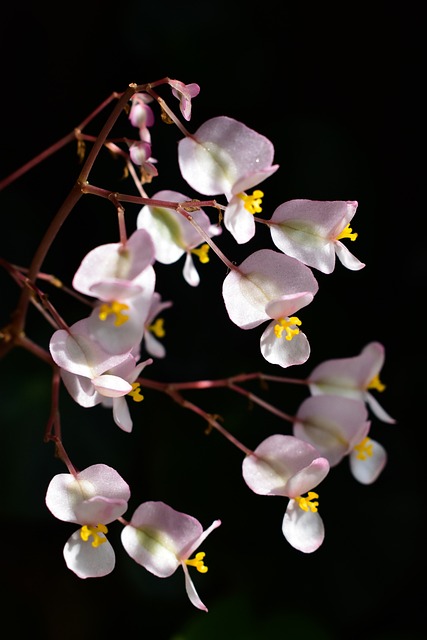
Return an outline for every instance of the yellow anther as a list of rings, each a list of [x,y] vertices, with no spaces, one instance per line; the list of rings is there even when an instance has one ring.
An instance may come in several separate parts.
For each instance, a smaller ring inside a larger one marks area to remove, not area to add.
[[[354,449],[357,453],[356,457],[360,460],[365,460],[373,455],[373,444],[371,440],[366,436],[359,444],[354,447]]]
[[[106,526],[102,524],[98,524],[97,526],[91,526],[85,525],[81,528],[80,533],[81,539],[87,543],[91,535],[93,537],[92,546],[96,548],[108,540],[99,533],[105,534],[109,531]]]
[[[145,397],[141,394],[141,390],[140,385],[138,382],[134,382],[133,384],[132,382],[132,389],[127,395],[131,396],[135,402],[141,402],[144,398]]]
[[[378,373],[369,383],[367,387],[367,389],[375,389],[381,392],[385,390],[386,386],[380,381]]]
[[[162,318],[158,318],[154,323],[150,325],[147,329],[153,333],[156,337],[161,338],[165,336],[164,323],[164,319]]]
[[[281,338],[283,331],[286,331],[285,339],[289,341],[296,335],[299,333],[299,329],[295,327],[296,328],[290,328],[295,325],[299,326],[303,323],[296,317],[294,316],[289,318],[280,318],[277,323],[274,327],[274,331],[277,338]]]
[[[99,319],[103,321],[107,319],[108,316],[113,315],[117,316],[113,324],[118,327],[125,323],[129,320],[129,316],[123,314],[123,311],[128,310],[129,306],[123,303],[121,303],[114,301],[110,303],[105,303],[100,306],[99,311]]]
[[[200,552],[196,554],[195,558],[185,560],[185,564],[196,567],[197,570],[202,573],[206,573],[208,570],[208,566],[204,565],[203,558],[204,558],[206,554],[204,552]]]
[[[351,241],[355,241],[358,235],[357,233],[352,233],[352,227],[351,229],[349,223],[344,229],[336,238],[336,240],[340,240],[345,238],[349,238]]]
[[[208,262],[209,262],[210,259],[208,255],[209,247],[210,246],[206,242],[197,249],[192,249],[190,253],[194,254],[199,257],[200,262],[204,264]]]
[[[244,207],[249,213],[253,214],[262,212],[262,208],[261,205],[264,194],[261,190],[255,190],[252,195],[248,195],[244,193],[238,194],[238,197],[244,201]]]
[[[298,504],[300,508],[304,511],[310,511],[314,513],[318,511],[318,507],[319,503],[315,500],[319,497],[317,493],[309,491],[307,497],[299,496],[295,497],[294,499]]]

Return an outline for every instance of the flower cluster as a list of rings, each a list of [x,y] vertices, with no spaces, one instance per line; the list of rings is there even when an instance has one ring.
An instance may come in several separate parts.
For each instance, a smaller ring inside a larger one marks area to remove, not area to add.
[[[214,256],[228,268],[222,284],[222,301],[230,321],[245,331],[263,326],[258,349],[267,363],[282,370],[305,363],[310,357],[310,341],[302,329],[304,309],[314,301],[320,287],[314,271],[331,275],[339,258],[341,265],[356,272],[365,265],[349,251],[346,242],[358,237],[350,226],[359,204],[354,201],[315,201],[300,199],[282,203],[269,216],[263,215],[261,183],[278,171],[271,140],[227,115],[211,118],[192,133],[157,92],[157,87],[168,85],[186,123],[191,122],[192,102],[201,87],[168,78],[145,85],[132,85],[119,97],[111,120],[111,129],[125,113],[133,135],[122,138],[124,149],[105,127],[95,142],[122,157],[139,195],[121,194],[92,185],[87,179],[96,158],[89,154],[76,184],[77,192],[107,198],[116,209],[120,237],[113,242],[97,245],[81,258],[71,283],[73,292],[86,310],[71,326],[64,320],[35,283],[41,272],[42,258],[54,240],[59,221],[51,225],[25,277],[19,267],[5,265],[22,287],[22,296],[15,324],[8,332],[8,342],[25,347],[51,364],[58,388],[61,382],[76,403],[86,410],[99,404],[111,409],[114,423],[127,434],[134,430],[132,402],[142,403],[146,387],[169,394],[175,401],[192,409],[243,453],[242,476],[248,488],[256,494],[288,498],[281,531],[291,547],[304,553],[313,553],[324,541],[325,529],[319,510],[318,487],[335,466],[347,457],[353,477],[364,485],[375,482],[388,460],[383,445],[370,437],[371,415],[391,425],[394,421],[371,393],[385,388],[379,377],[386,353],[382,344],[372,341],[356,356],[328,360],[315,367],[303,382],[310,393],[292,417],[248,391],[240,384],[254,378],[279,382],[280,375],[242,374],[225,380],[166,384],[145,376],[155,358],[167,358],[163,312],[177,302],[165,298],[158,287],[156,266],[179,264],[180,275],[191,288],[201,286],[201,268]],[[66,566],[81,578],[107,576],[115,566],[115,553],[107,537],[108,525],[116,521],[122,524],[121,541],[129,557],[157,577],[168,577],[182,566],[188,598],[199,609],[206,610],[190,577],[189,566],[205,574],[204,553],[196,550],[221,521],[217,518],[205,531],[194,517],[177,511],[162,501],[145,501],[125,520],[131,488],[116,470],[99,462],[79,472],[62,445],[59,417],[59,394],[54,392],[47,435],[69,472],[56,474],[47,488],[46,505],[56,518],[79,526],[63,547]],[[183,399],[183,390],[223,386],[245,395],[292,426],[288,432],[269,434],[253,449],[236,439],[215,417]],[[160,108],[161,122],[174,123],[182,134],[177,150],[177,165],[184,184],[183,192],[165,188],[146,194],[146,185],[159,178],[158,162],[152,155],[156,103]],[[28,303],[35,303],[54,327],[46,352],[28,342],[23,333]],[[248,244],[262,224],[269,229],[272,245],[251,252],[239,263],[225,255],[219,244],[227,232],[238,246]],[[123,204],[138,205],[136,220],[131,229]],[[73,192],[60,210],[63,217],[70,215],[76,199]]]

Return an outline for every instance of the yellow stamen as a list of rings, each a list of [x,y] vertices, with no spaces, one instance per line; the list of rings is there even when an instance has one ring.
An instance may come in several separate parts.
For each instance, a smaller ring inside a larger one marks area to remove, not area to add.
[[[204,243],[200,248],[191,250],[191,253],[197,255],[199,258],[200,262],[204,264],[208,262],[209,262],[210,259],[208,255],[209,247],[208,243]]]
[[[161,338],[165,336],[164,323],[164,319],[162,318],[158,318],[155,322],[149,326],[148,325],[148,330],[152,332],[156,337]]]
[[[196,554],[195,558],[185,560],[185,564],[196,567],[197,570],[202,573],[206,573],[208,570],[208,566],[204,565],[203,558],[204,558],[206,554],[204,552],[200,552]]]
[[[127,395],[131,396],[135,402],[141,402],[144,398],[145,397],[141,394],[141,390],[140,385],[138,382],[134,382],[133,384],[132,382],[132,389]]]
[[[340,240],[345,238],[349,238],[351,241],[355,241],[358,235],[357,233],[352,233],[352,227],[351,229],[349,223],[344,229],[336,238],[336,240]]]
[[[108,540],[99,533],[105,534],[109,531],[106,526],[102,524],[98,524],[97,526],[91,526],[85,525],[81,528],[80,533],[81,539],[87,543],[91,535],[93,537],[92,546],[96,548]]]
[[[117,316],[113,324],[118,327],[125,323],[129,320],[129,316],[123,314],[123,311],[129,309],[128,305],[114,301],[111,303],[105,303],[100,306],[99,311],[99,319],[103,321],[107,319],[108,316],[113,315]]]
[[[314,513],[318,511],[319,502],[314,500],[319,497],[317,493],[309,491],[307,497],[299,496],[295,497],[294,499],[298,504],[300,508],[304,511],[310,511]]]
[[[277,323],[274,327],[274,331],[277,338],[281,338],[283,331],[286,331],[285,339],[289,341],[296,335],[300,332],[298,328],[291,328],[291,326],[295,325],[299,326],[303,323],[296,317],[294,316],[287,319],[285,318],[280,318]]]
[[[371,440],[366,436],[359,444],[354,447],[354,449],[357,453],[357,459],[361,460],[365,460],[373,455],[373,444]]]
[[[386,386],[380,381],[378,373],[369,383],[367,387],[367,389],[375,389],[381,392],[385,390]]]
[[[264,194],[261,190],[255,190],[252,195],[248,195],[244,193],[238,194],[238,197],[244,201],[244,207],[249,213],[253,214],[262,212],[262,208],[261,205]]]

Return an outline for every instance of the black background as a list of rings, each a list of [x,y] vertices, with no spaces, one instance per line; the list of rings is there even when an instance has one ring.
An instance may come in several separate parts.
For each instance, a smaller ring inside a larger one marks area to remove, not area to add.
[[[319,276],[320,292],[303,317],[312,352],[309,362],[284,374],[302,378],[324,358],[356,356],[367,342],[378,340],[386,346],[386,360],[381,376],[388,389],[379,399],[398,424],[386,425],[373,418],[372,433],[388,449],[389,463],[375,485],[365,488],[352,479],[345,460],[325,481],[321,505],[327,537],[317,553],[306,556],[290,548],[279,530],[287,501],[252,495],[241,478],[241,453],[215,432],[206,437],[204,421],[150,390],[134,413],[134,432],[129,436],[115,427],[110,414],[100,407],[84,411],[63,394],[61,412],[64,443],[76,467],[102,462],[115,467],[132,486],[129,513],[144,500],[162,500],[197,517],[205,528],[217,517],[224,522],[205,542],[209,574],[192,576],[209,613],[196,611],[187,599],[181,570],[168,580],[158,580],[133,563],[120,546],[120,528],[110,527],[118,562],[114,573],[100,580],[80,580],[63,565],[62,546],[75,527],[55,520],[44,506],[44,493],[52,476],[65,470],[42,435],[49,414],[50,374],[47,366],[21,350],[11,351],[0,366],[3,489],[1,572],[4,588],[2,619],[20,635],[37,633],[46,638],[105,637],[117,632],[163,640],[288,638],[330,640],[415,640],[425,634],[424,535],[425,418],[421,408],[421,375],[425,354],[421,304],[425,290],[424,205],[421,195],[421,143],[424,126],[421,17],[407,8],[378,2],[373,10],[351,5],[339,10],[326,4],[266,3],[252,9],[245,3],[147,3],[125,0],[119,3],[15,4],[3,9],[0,41],[2,65],[2,128],[1,179],[72,130],[112,92],[167,76],[201,85],[189,130],[216,115],[232,116],[273,140],[279,171],[264,184],[264,213],[292,198],[359,201],[352,227],[360,236],[349,248],[367,265],[361,272],[346,271],[339,262],[333,275]],[[167,358],[146,370],[147,375],[166,381],[218,378],[244,371],[279,372],[260,357],[257,330],[244,332],[228,323],[220,292],[225,270],[213,260],[200,268],[202,283],[196,290],[183,283],[179,265],[158,269],[158,290],[175,305],[167,314]],[[73,143],[1,192],[1,256],[26,267],[53,214],[64,200],[80,171]],[[60,232],[43,268],[69,283],[83,255],[98,243],[118,241],[112,205],[90,197],[83,199]],[[223,418],[225,427],[251,448],[271,433],[288,432],[289,426],[225,390],[188,394],[190,399]],[[153,156],[158,159],[159,177],[146,190],[177,189],[192,195],[180,178],[176,160],[177,129],[160,124],[153,131]],[[105,153],[90,176],[92,184],[134,193],[131,183],[121,180],[121,166]],[[301,387],[278,385],[263,396],[292,415],[305,395]],[[19,291],[2,272],[1,324],[7,324]],[[46,348],[51,330],[31,311],[26,333]],[[70,324],[82,316],[82,309],[49,289],[53,301]],[[224,238],[222,246],[231,260],[241,260],[255,246],[239,247]],[[131,232],[138,208],[128,207],[126,221]],[[89,128],[95,135],[104,121],[98,118]]]

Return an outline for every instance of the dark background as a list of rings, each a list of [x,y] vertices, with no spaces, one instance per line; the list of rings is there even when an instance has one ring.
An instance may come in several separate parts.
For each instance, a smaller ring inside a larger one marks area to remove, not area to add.
[[[405,7],[378,2],[373,10],[351,5],[341,9],[323,4],[267,3],[252,9],[245,3],[147,3],[125,0],[119,3],[11,4],[2,10],[0,49],[2,64],[2,144],[0,180],[70,131],[114,91],[167,76],[202,86],[194,102],[190,131],[212,116],[230,115],[267,136],[274,144],[279,171],[264,184],[266,217],[282,202],[294,198],[358,200],[360,206],[351,226],[360,236],[349,248],[367,265],[361,272],[346,271],[338,261],[334,275],[318,277],[321,291],[303,316],[312,351],[309,363],[282,373],[303,378],[322,359],[357,355],[371,339],[385,344],[386,360],[381,377],[388,389],[378,399],[398,423],[386,426],[373,417],[372,435],[388,449],[389,462],[377,483],[366,488],[352,478],[345,460],[322,485],[321,507],[327,538],[317,553],[306,556],[290,548],[280,532],[286,501],[254,495],[241,477],[242,454],[215,432],[207,438],[203,421],[155,392],[146,391],[144,403],[134,410],[134,432],[129,436],[116,428],[109,413],[99,407],[84,411],[63,394],[61,412],[64,443],[76,467],[102,462],[115,467],[132,486],[128,516],[144,500],[161,500],[200,519],[205,529],[217,517],[224,522],[204,544],[210,573],[192,577],[209,613],[196,611],[186,597],[181,569],[168,581],[155,578],[133,563],[120,546],[120,526],[109,528],[118,559],[114,573],[100,580],[80,580],[63,565],[62,546],[75,527],[55,520],[43,504],[50,477],[66,470],[42,438],[50,407],[50,371],[27,352],[13,350],[0,366],[3,489],[1,574],[4,588],[2,619],[21,638],[27,633],[47,638],[110,637],[113,631],[161,640],[288,638],[292,640],[415,640],[424,636],[425,568],[425,420],[421,411],[421,367],[426,354],[420,309],[425,289],[424,226],[420,154],[425,112],[422,103],[424,73],[421,17]],[[163,381],[218,378],[249,370],[281,374],[261,358],[258,345],[260,330],[244,332],[228,323],[220,294],[224,271],[214,260],[200,268],[202,283],[195,291],[181,281],[181,264],[158,269],[158,290],[175,305],[167,314],[167,358],[145,372]],[[74,143],[1,192],[1,256],[26,267],[49,222],[69,191],[80,171]],[[98,243],[118,241],[113,207],[90,196],[79,203],[46,259],[45,270],[69,283],[83,255]],[[289,432],[289,426],[224,390],[188,394],[190,399],[224,419],[224,426],[251,448],[271,433]],[[178,174],[175,145],[181,136],[175,128],[159,124],[153,130],[153,156],[158,159],[159,178],[146,191],[173,188],[191,194]],[[120,180],[121,165],[104,154],[90,180],[101,187],[133,192],[131,183]],[[260,394],[292,415],[305,396],[304,388],[280,385]],[[7,323],[19,292],[2,271],[1,325]],[[46,348],[51,330],[35,313],[30,313],[27,334]],[[82,316],[82,309],[47,287],[54,303],[70,324]],[[254,246],[239,247],[225,238],[219,243],[231,259],[241,260]],[[138,208],[127,207],[127,227],[132,230]],[[101,117],[87,131],[96,134],[103,122]]]

